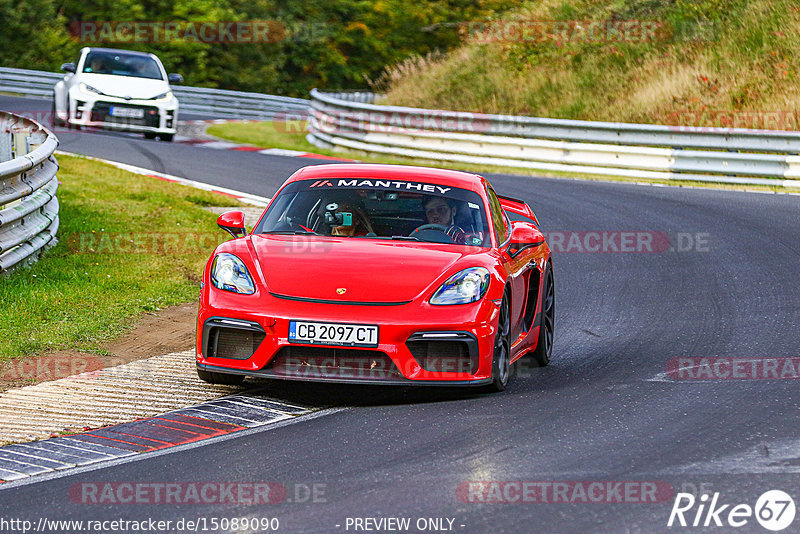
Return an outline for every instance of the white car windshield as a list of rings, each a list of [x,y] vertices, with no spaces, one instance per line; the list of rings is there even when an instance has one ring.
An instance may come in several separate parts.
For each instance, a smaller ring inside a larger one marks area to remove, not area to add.
[[[136,54],[127,54],[122,52],[90,51],[85,59],[82,72],[86,73],[115,75],[154,79],[163,79],[163,75],[156,61],[150,57]]]
[[[360,238],[401,239],[483,247],[490,246],[487,220],[481,197],[473,191],[433,184],[375,179],[344,179],[332,178],[324,180],[308,180],[291,183],[274,200],[255,232],[266,234],[301,234]]]

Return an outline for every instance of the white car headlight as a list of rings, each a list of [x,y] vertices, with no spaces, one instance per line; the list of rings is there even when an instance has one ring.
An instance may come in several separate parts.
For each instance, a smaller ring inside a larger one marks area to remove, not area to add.
[[[167,91],[163,93],[158,95],[153,99],[159,102],[167,102],[173,99],[173,95],[172,91]]]
[[[81,82],[79,85],[79,89],[83,92],[86,93],[103,94],[101,91],[85,83]]]
[[[216,288],[237,293],[249,295],[254,293],[255,289],[253,281],[245,265],[239,258],[232,254],[228,253],[221,253],[216,256],[212,264],[211,271],[211,282]]]
[[[486,293],[488,289],[490,280],[490,274],[488,270],[482,267],[472,267],[461,271],[452,276],[440,286],[430,299],[430,303],[434,305],[446,305],[465,304],[475,302],[481,299]]]

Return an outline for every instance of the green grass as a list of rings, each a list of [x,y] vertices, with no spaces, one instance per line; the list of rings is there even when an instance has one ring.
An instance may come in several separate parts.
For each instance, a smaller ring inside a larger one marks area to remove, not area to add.
[[[211,125],[207,130],[208,134],[240,143],[244,143],[267,148],[278,148],[319,153],[331,154],[308,143],[305,138],[307,131],[306,121],[246,121],[244,122],[233,122]]]
[[[239,143],[243,143],[266,148],[276,148],[289,149],[357,160],[370,163],[417,165],[463,170],[480,174],[508,174],[565,178],[575,178],[587,180],[669,184],[676,186],[690,186],[734,190],[750,190],[780,192],[794,191],[780,186],[742,185],[689,181],[642,179],[623,177],[591,175],[571,172],[539,171],[530,169],[462,163],[379,155],[352,150],[332,150],[319,148],[305,140],[305,122],[299,122],[290,128],[267,121],[254,121],[217,124],[209,127],[207,132],[212,135]]]
[[[132,326],[137,316],[168,306],[192,301],[198,297],[202,270],[214,246],[226,238],[215,225],[216,216],[201,207],[205,205],[230,205],[234,202],[228,197],[133,174],[96,161],[63,155],[59,157],[60,242],[30,268],[22,268],[0,278],[0,301],[3,309],[0,315],[0,362],[57,349],[70,349],[102,353],[102,344],[115,338]],[[152,245],[154,237],[162,241],[161,247]]]

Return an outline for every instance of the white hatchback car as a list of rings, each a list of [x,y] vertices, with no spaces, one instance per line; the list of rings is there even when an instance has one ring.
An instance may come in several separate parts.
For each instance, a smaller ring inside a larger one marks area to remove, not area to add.
[[[178,116],[178,102],[170,88],[170,83],[181,83],[184,79],[178,74],[167,74],[158,57],[149,53],[103,48],[82,48],[76,62],[63,64],[61,68],[66,72],[64,79],[56,83],[54,89],[53,114],[56,125],[80,128],[86,126],[138,132],[151,139],[157,136],[163,141],[171,141],[176,131]]]

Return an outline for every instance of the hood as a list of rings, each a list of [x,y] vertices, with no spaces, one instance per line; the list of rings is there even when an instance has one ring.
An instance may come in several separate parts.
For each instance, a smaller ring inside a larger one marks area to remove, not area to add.
[[[255,235],[251,239],[269,290],[274,293],[293,297],[330,300],[368,302],[400,302],[413,300],[453,266],[467,257],[482,253],[482,249],[449,245],[425,244],[352,238],[310,238],[302,236]],[[345,288],[344,294],[336,293],[339,288]]]
[[[130,97],[133,99],[150,99],[171,89],[166,81],[162,80],[103,74],[81,73],[79,80],[97,89],[106,95],[123,98]]]

